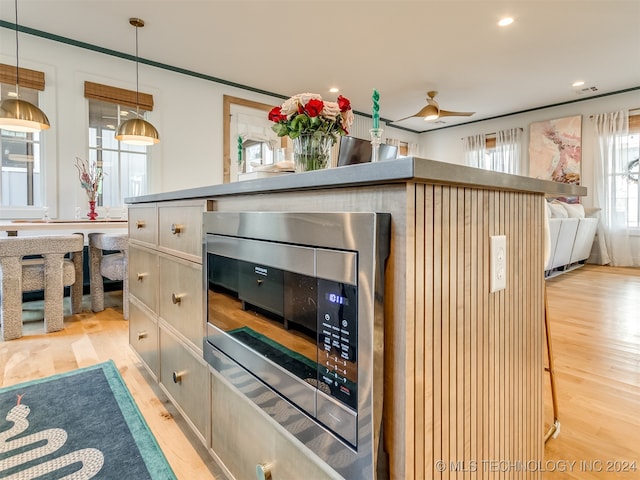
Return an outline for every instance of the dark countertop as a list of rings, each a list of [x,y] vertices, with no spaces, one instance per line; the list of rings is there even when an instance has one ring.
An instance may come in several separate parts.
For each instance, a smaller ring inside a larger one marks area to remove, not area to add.
[[[550,196],[586,196],[588,191],[585,187],[496,172],[477,168],[413,157],[405,157],[397,160],[375,163],[367,163],[304,173],[292,173],[268,178],[249,180],[126,198],[126,204],[176,200],[206,198],[243,194],[259,194],[292,190],[319,189],[413,182],[418,183],[464,185],[495,190],[505,190],[543,193]]]

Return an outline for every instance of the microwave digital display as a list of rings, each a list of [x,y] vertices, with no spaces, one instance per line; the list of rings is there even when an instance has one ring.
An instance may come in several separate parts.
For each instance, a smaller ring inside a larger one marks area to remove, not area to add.
[[[325,297],[330,303],[348,306],[349,302],[348,297],[339,294],[333,293],[326,293]]]

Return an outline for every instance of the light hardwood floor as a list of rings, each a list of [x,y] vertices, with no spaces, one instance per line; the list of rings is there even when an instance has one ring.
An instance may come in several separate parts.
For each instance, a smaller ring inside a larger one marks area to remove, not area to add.
[[[547,281],[548,306],[558,403],[558,416],[561,426],[559,436],[548,441],[545,449],[546,459],[556,462],[577,462],[570,471],[545,472],[544,480],[567,479],[640,479],[640,269],[604,267],[588,265]],[[553,419],[551,408],[546,408],[546,421]],[[636,471],[619,472],[635,463]],[[547,399],[550,399],[549,378],[546,374]],[[549,464],[549,469],[562,466],[559,464]]]
[[[547,281],[549,315],[561,428],[558,438],[548,440],[545,450],[547,463],[540,465],[545,471],[544,480],[569,479],[638,479],[640,474],[640,270],[589,265]],[[99,314],[84,313],[66,318],[65,331],[47,335],[42,334],[42,322],[27,322],[23,339],[0,343],[0,386],[5,386],[113,359],[179,479],[224,479],[206,452],[198,443],[160,391],[152,386],[137,358],[128,347],[127,322],[123,321],[120,308],[108,308]],[[623,462],[634,462],[638,470],[627,472],[606,472],[608,467],[614,470],[627,466]],[[545,374],[548,405],[545,411],[547,424],[552,420],[548,378]],[[588,472],[588,468],[604,471]]]
[[[106,310],[95,315],[90,311],[89,296],[84,296],[84,313],[66,317],[64,331],[43,335],[43,322],[34,319],[42,318],[41,302],[28,302],[23,309],[23,316],[26,320],[24,331],[25,335],[21,339],[4,342],[0,341],[0,386],[6,386],[67,371],[113,359],[126,384],[177,477],[181,480],[222,480],[226,477],[221,473],[204,447],[189,430],[184,421],[148,375],[128,344],[128,322],[123,320],[121,304],[122,292],[107,293]],[[65,302],[65,311],[69,313],[69,306]]]

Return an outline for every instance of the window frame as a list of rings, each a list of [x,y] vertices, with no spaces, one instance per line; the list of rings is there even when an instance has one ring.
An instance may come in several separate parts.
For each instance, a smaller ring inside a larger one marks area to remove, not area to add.
[[[154,106],[153,95],[135,90],[136,91],[84,80],[84,94],[87,112],[87,149],[88,159],[97,161],[99,168],[103,166],[104,157],[102,152],[116,152],[118,181],[116,188],[118,205],[104,205],[104,197],[101,189],[97,199],[98,206],[117,207],[124,205],[124,199],[130,196],[130,192],[123,195],[123,155],[139,155],[144,154],[145,160],[144,171],[144,181],[140,192],[135,195],[147,193],[150,185],[150,151],[148,147],[127,145],[118,141],[114,144],[117,148],[104,148],[103,145],[92,147],[91,142],[92,117],[91,102],[95,101],[115,105],[117,121],[113,127],[117,128],[121,121],[131,117],[122,118],[121,112],[126,111],[133,115],[134,113],[146,119],[148,113],[152,111]],[[109,182],[114,177],[109,178],[106,170],[107,175],[103,176],[103,182]],[[92,157],[92,152],[96,153]],[[127,164],[128,169],[131,164]]]
[[[640,158],[640,112],[634,113],[630,112],[628,116],[628,129],[626,143],[626,160],[624,161],[625,171],[618,171],[610,174],[610,177],[620,177],[622,182],[635,183],[636,195],[636,214],[634,222],[630,222],[629,211],[627,207],[627,212],[626,227],[632,236],[640,236],[640,181],[633,182],[628,179],[628,168],[632,161]],[[635,137],[635,144],[629,149],[629,141],[630,137]],[[625,197],[618,197],[616,194],[615,199],[623,198],[628,201],[628,195]],[[635,155],[630,152],[637,150]],[[616,180],[609,181],[617,184]]]
[[[57,177],[55,173],[57,169],[56,142],[56,136],[47,131],[39,133],[41,172],[40,188],[41,204],[32,205],[10,206],[5,205],[0,202],[0,218],[9,220],[16,219],[42,219],[46,210],[49,217],[56,218],[58,214],[57,197]],[[43,110],[51,118],[55,118],[55,92],[51,90],[45,90],[44,75],[52,75],[48,68],[43,72],[20,67],[20,88],[23,94],[25,89],[36,90],[37,98],[37,106]],[[16,83],[5,83],[4,79],[15,82],[15,66],[8,66],[0,63],[0,75],[2,75],[2,83],[10,87]]]
[[[115,155],[116,164],[111,170],[106,169],[102,182],[107,184],[111,190],[115,190],[115,200],[106,204],[102,186],[97,198],[97,206],[110,208],[114,207],[118,208],[124,206],[124,199],[130,196],[135,196],[147,193],[149,186],[149,167],[150,151],[148,146],[139,146],[127,145],[115,140],[111,142],[118,148],[106,147],[98,138],[102,136],[96,131],[96,144],[92,146],[92,129],[97,127],[92,122],[91,101],[100,102],[114,107],[118,122],[114,122],[113,128],[105,128],[104,130],[115,132],[120,122],[126,119],[120,115],[122,111],[131,111],[131,106],[125,105],[94,97],[85,99],[87,111],[87,160],[92,161],[97,161],[98,167],[103,168],[103,164],[106,160],[103,153],[108,152]],[[144,155],[144,181],[140,192],[134,195],[130,192],[124,193],[123,183],[124,179],[123,171],[130,168],[129,159],[124,158],[129,155]],[[116,186],[110,185],[114,176],[118,177]],[[140,116],[144,118],[147,112],[140,108]]]

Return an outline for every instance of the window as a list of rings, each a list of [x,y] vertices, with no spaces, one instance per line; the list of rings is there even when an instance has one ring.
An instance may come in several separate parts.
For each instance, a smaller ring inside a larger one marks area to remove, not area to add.
[[[41,133],[28,133],[14,132],[0,129],[0,207],[6,216],[10,216],[19,210],[21,216],[28,215],[27,211],[35,207],[41,207],[45,205],[44,150],[41,145]],[[0,64],[0,100],[16,97],[16,85],[19,79],[20,89],[20,98],[37,106],[39,105],[39,92],[44,90],[45,86],[44,72],[20,68],[18,77],[16,67],[12,65]]]
[[[499,131],[493,134],[481,134],[463,138],[466,161],[468,165],[489,170],[514,174],[521,174],[521,154],[522,132],[522,128],[512,128]]]
[[[136,104],[138,106],[140,115],[144,117],[146,113],[153,110],[153,96],[148,94],[99,84],[86,81],[84,96],[88,99],[89,121],[89,161],[96,161],[98,166],[103,168],[104,173],[101,190],[96,201],[99,206],[118,206],[124,204],[124,198],[146,194],[148,185],[147,168],[148,152],[147,147],[124,144],[115,139],[115,131],[120,121],[132,118],[137,114]]]
[[[40,133],[30,133],[14,132],[0,129],[0,198],[2,207],[25,207],[44,206],[44,197],[43,152]],[[20,98],[37,106],[39,91],[20,85]],[[6,98],[15,97],[16,84],[0,83],[0,96],[2,100]]]
[[[612,173],[612,183],[614,187],[615,197],[615,208],[616,212],[626,213],[626,222],[628,228],[640,229],[640,223],[639,169],[640,157],[640,114],[629,116],[629,130],[627,135],[623,135],[621,139],[622,145],[622,151],[626,153],[618,164],[617,162],[617,168]]]

